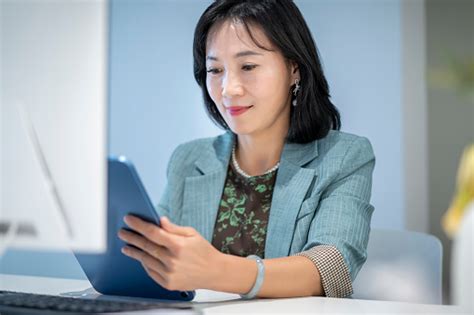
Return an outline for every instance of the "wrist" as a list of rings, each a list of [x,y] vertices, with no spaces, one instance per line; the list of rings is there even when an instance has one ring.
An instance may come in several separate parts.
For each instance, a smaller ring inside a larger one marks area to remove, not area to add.
[[[221,286],[222,282],[226,281],[225,276],[228,262],[227,255],[221,252],[216,250],[217,253],[212,261],[212,263],[208,266],[210,274],[208,285],[205,289],[217,291],[222,291]]]
[[[213,269],[213,280],[208,289],[218,291],[240,294],[247,294],[254,285],[257,275],[257,266],[255,261],[242,257],[227,254],[219,253],[216,258],[214,266],[209,266]]]

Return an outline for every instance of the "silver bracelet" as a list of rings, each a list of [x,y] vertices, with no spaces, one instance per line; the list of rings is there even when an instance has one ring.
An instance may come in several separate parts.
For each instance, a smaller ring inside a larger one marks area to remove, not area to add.
[[[254,284],[250,291],[248,293],[240,295],[242,299],[252,299],[256,297],[261,288],[263,284],[265,271],[265,267],[262,259],[259,257],[255,255],[251,255],[246,258],[248,259],[252,259],[256,260],[257,266],[257,276]]]

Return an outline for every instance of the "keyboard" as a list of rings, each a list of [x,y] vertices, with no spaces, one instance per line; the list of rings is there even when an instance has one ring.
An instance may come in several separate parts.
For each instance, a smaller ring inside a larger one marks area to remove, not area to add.
[[[159,309],[192,310],[192,305],[183,303],[169,302],[128,301],[120,301],[100,299],[90,299],[69,297],[48,295],[28,293],[8,291],[0,291],[0,315],[5,311],[25,310],[26,309],[31,310],[44,311],[44,314],[57,312],[61,313],[82,314],[125,312],[137,311],[142,310]]]

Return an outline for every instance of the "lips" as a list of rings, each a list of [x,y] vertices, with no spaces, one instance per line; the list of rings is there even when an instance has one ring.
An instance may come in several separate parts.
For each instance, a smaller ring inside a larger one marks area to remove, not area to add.
[[[247,111],[248,110],[254,106],[229,106],[231,107],[226,107],[226,109],[229,113],[231,116],[235,116],[240,115]]]

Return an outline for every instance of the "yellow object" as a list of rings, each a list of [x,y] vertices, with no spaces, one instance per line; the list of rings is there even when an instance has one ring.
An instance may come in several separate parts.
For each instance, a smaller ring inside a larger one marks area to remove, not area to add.
[[[474,202],[474,145],[469,145],[464,151],[460,163],[457,176],[457,187],[455,196],[448,210],[442,218],[442,227],[447,235],[452,238],[456,232],[463,217],[465,209],[470,202]]]

